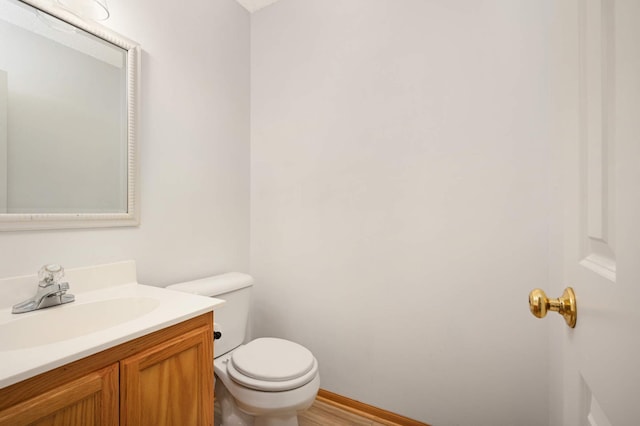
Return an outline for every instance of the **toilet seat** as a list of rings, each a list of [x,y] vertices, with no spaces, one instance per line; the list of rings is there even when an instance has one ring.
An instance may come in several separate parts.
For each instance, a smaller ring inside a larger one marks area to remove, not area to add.
[[[285,391],[300,387],[311,381],[316,376],[318,368],[317,362],[310,351],[297,343],[275,338],[261,338],[239,347],[232,352],[231,359],[226,363],[227,371],[231,379],[240,384],[252,389],[264,391]]]

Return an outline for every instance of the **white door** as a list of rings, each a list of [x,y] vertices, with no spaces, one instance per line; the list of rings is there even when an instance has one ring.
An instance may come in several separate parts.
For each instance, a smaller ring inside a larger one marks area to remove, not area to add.
[[[557,218],[557,241],[551,246],[552,255],[559,259],[552,271],[552,287],[547,293],[549,297],[558,297],[564,287],[571,286],[575,290],[578,314],[575,329],[567,327],[561,317],[551,313],[546,318],[552,334],[551,349],[557,356],[551,372],[559,391],[552,390],[552,400],[560,401],[555,420],[566,426],[608,426],[640,425],[640,0],[557,0],[550,40],[555,55],[552,69],[553,117],[552,139],[557,148],[555,163],[558,192],[557,204],[562,206]]]

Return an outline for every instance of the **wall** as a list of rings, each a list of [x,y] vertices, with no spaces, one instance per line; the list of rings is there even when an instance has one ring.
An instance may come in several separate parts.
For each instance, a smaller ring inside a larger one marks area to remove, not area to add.
[[[233,0],[193,1],[186,7],[178,2],[109,0],[111,18],[105,22],[107,26],[141,44],[143,51],[142,60],[139,144],[141,195],[141,223],[139,227],[89,230],[64,230],[0,233],[0,277],[35,273],[43,263],[59,262],[67,268],[130,259],[137,261],[139,282],[155,285],[162,285],[230,270],[247,270],[249,251],[249,14]]]
[[[0,70],[0,213],[6,212],[7,202],[7,109],[8,91],[7,72],[1,69]]]
[[[320,361],[322,388],[435,425],[547,425],[548,391],[547,326],[530,316],[525,299],[529,291],[548,282],[548,231],[550,147],[548,143],[548,66],[546,33],[550,1],[508,0],[425,1],[421,0],[282,0],[251,15],[251,270],[256,279],[253,331],[256,336],[271,335],[293,339],[309,347]]]

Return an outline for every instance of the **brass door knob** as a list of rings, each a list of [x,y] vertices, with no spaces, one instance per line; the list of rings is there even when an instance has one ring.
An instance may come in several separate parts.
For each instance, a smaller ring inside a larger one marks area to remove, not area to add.
[[[549,299],[543,290],[539,289],[532,290],[529,294],[529,305],[531,313],[538,318],[546,317],[547,311],[554,311],[563,316],[568,326],[574,329],[577,319],[577,310],[575,293],[571,287],[567,287],[560,298],[554,299]]]

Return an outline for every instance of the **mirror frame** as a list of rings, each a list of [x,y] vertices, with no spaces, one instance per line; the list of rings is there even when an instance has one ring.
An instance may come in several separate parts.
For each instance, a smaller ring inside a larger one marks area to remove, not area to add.
[[[64,9],[44,0],[18,0],[40,10],[125,50],[127,54],[126,84],[127,100],[127,212],[121,213],[0,213],[0,231],[38,230],[49,229],[92,228],[130,226],[139,226],[139,193],[137,148],[136,144],[139,88],[140,48],[139,44],[128,39],[97,23],[85,20]]]

